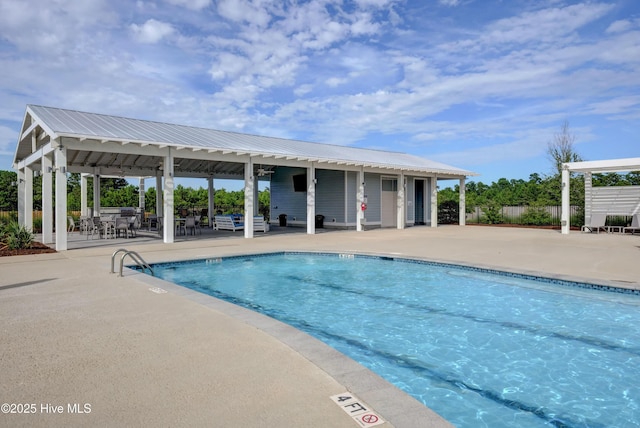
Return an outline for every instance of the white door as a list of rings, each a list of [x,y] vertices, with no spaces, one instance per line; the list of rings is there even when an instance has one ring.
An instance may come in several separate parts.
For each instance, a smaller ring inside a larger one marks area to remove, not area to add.
[[[382,178],[381,215],[381,227],[397,227],[397,179],[392,179]]]

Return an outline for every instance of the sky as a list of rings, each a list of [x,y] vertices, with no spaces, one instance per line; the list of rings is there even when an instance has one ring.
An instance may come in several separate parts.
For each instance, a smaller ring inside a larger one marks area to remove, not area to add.
[[[636,0],[600,1],[526,0],[153,0],[0,0],[0,170],[11,170],[20,127],[27,103],[277,137],[410,153],[480,174],[469,179],[489,184],[501,178],[527,180],[532,173],[547,175],[554,171],[546,150],[566,121],[575,140],[574,149],[584,160],[640,157],[640,2]]]

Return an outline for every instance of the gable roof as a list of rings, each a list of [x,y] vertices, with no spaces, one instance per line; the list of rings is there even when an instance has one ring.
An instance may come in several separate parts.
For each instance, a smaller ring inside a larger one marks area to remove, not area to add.
[[[475,173],[405,153],[358,148],[246,134],[92,113],[28,104],[14,160],[16,164],[32,153],[32,141],[28,137],[35,133],[44,141],[71,139],[81,144],[74,144],[75,150],[82,151],[82,142],[117,143],[123,145],[129,144],[160,148],[172,147],[181,151],[176,156],[188,158],[187,153],[199,152],[256,156],[256,163],[270,163],[278,166],[278,159],[284,159],[319,163],[315,166],[323,169],[323,164],[344,165],[369,168],[378,168],[450,176],[454,178],[475,175]],[[111,150],[112,156],[92,157],[90,153],[73,153],[70,157],[70,171],[77,165],[136,167],[157,165],[157,159],[143,161],[123,156]],[[192,174],[211,175],[211,164],[204,170],[200,159],[200,171],[194,161],[190,167]],[[221,175],[241,176],[241,171],[222,168],[218,165]],[[87,152],[95,152],[97,147],[87,148]]]

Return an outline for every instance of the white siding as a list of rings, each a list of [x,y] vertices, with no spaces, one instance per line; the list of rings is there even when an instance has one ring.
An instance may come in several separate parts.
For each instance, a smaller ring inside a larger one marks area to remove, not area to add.
[[[584,201],[588,208],[590,202],[591,212],[596,212],[605,213],[609,215],[614,215],[629,216],[640,213],[640,186],[613,186],[609,187],[593,187],[591,193],[591,201]]]

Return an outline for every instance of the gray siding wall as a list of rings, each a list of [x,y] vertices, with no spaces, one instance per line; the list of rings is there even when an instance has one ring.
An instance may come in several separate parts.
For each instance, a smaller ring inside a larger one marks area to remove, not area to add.
[[[325,216],[324,222],[329,223],[336,222],[345,224],[345,187],[344,183],[346,174],[342,171],[325,170],[319,169],[316,172],[317,185],[316,183],[316,214]]]
[[[368,223],[381,223],[381,175],[379,174],[365,173],[365,193],[367,196],[367,209],[365,213],[365,217]]]
[[[279,167],[274,174],[271,175],[271,215],[270,217],[273,222],[277,222],[279,214],[286,214],[288,222],[297,221],[301,221],[306,223],[306,192],[294,192],[293,181],[293,176],[299,174],[304,174],[307,170],[303,168],[295,168]]]
[[[347,178],[346,183],[346,205],[345,209],[347,214],[347,223],[350,224],[355,225],[357,220],[357,185],[358,187],[357,178],[357,172],[347,172],[346,174]]]

